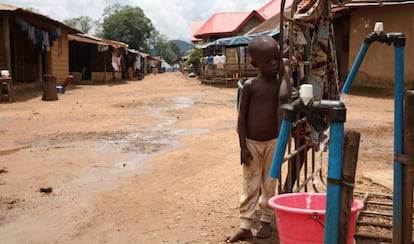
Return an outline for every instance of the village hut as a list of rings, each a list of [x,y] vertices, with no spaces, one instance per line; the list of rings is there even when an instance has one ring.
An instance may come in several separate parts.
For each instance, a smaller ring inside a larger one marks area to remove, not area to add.
[[[201,74],[201,81],[211,80],[223,77],[226,83],[230,80],[246,79],[246,78],[257,74],[257,70],[251,65],[250,58],[246,53],[246,47],[249,41],[257,35],[268,35],[274,37],[279,33],[278,28],[268,28],[264,30],[250,33],[251,30],[261,25],[269,19],[279,14],[281,4],[281,0],[271,0],[256,11],[251,12],[248,17],[259,16],[256,20],[246,18],[238,20],[234,18],[230,21],[224,18],[216,20],[212,17],[195,32],[191,32],[192,36],[192,41],[197,47],[203,49],[203,54]],[[240,28],[239,31],[229,31],[222,33],[218,29],[217,33],[211,31],[214,35],[206,31],[210,21],[214,21],[214,25],[210,24],[212,26],[221,24],[225,26],[233,24],[233,30]],[[214,59],[219,62],[220,58],[225,61],[224,65],[214,63]],[[286,6],[290,6],[294,0],[286,0]],[[199,33],[205,31],[208,39]],[[219,52],[221,55],[214,55]],[[202,38],[202,42],[200,44],[200,38]],[[192,31],[193,26],[190,26]]]
[[[148,62],[150,55],[147,53],[141,52],[139,53],[140,57],[140,64],[139,68],[140,70],[140,74],[142,74],[144,76],[150,72],[149,68],[148,70],[149,65]]]
[[[366,36],[374,31],[375,22],[383,22],[385,32],[400,32],[406,35],[408,41],[414,38],[414,33],[409,24],[413,22],[411,17],[414,10],[414,4],[408,1],[370,0],[354,0],[342,6],[338,5],[332,5],[335,47],[336,52],[340,87],[345,81]],[[355,78],[354,84],[363,86],[383,88],[384,87],[393,87],[394,83],[394,49],[382,43],[375,42],[371,44]],[[280,25],[280,13],[268,19],[248,32],[247,35],[278,29]],[[414,52],[405,52],[405,74],[404,79],[406,87],[414,87],[414,66],[411,62],[414,58]],[[414,49],[414,42],[407,41],[405,50],[410,50]],[[291,5],[287,3],[286,10],[289,10]]]
[[[96,37],[86,34],[77,33],[68,35],[69,43],[69,71],[74,76],[74,80],[88,80],[100,82],[111,80],[119,80],[126,77],[127,69],[126,70],[125,59],[127,52],[128,44],[121,42]]]
[[[397,32],[404,33],[406,37],[405,56],[405,73],[404,80],[407,86],[414,87],[414,56],[414,52],[410,51],[414,49],[414,42],[410,41],[414,39],[414,31],[411,27],[413,24],[414,3],[410,1],[370,0],[355,0],[342,6],[335,6],[332,8],[335,18],[335,36],[339,67],[340,73],[342,73],[341,80],[344,81],[356,58],[364,39],[368,34],[373,33],[375,22],[383,22],[384,32]],[[372,87],[394,87],[394,48],[377,42],[371,44],[355,78],[354,84]]]
[[[162,61],[161,57],[156,57],[148,56],[147,59],[147,69],[148,73],[152,73],[155,74],[161,72],[161,65]]]
[[[226,84],[230,80],[237,79],[239,72],[240,63],[244,61],[245,50],[237,47],[214,45],[203,45],[202,48],[202,55],[200,77],[203,82],[213,82],[217,81],[221,82],[224,80]],[[240,35],[245,33],[265,20],[256,10],[251,12],[236,12],[216,13],[203,24],[194,34],[194,39],[202,39],[204,43],[211,43],[218,39]]]
[[[60,22],[43,15],[22,9],[22,8],[6,4],[0,4],[0,70],[9,70],[14,82],[32,82],[41,81],[44,75],[48,74],[56,77],[57,81],[63,81],[69,75],[68,52],[68,34],[73,33],[79,33],[80,31],[70,27]]]

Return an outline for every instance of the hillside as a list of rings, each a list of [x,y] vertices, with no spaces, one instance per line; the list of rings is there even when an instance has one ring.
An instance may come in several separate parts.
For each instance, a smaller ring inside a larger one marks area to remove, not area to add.
[[[193,44],[180,40],[172,40],[172,42],[174,42],[182,49],[184,54],[188,54],[186,53],[191,49],[192,45]]]

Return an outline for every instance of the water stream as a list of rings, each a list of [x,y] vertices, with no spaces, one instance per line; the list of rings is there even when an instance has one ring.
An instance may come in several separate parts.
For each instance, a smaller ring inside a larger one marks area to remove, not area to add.
[[[323,155],[322,155],[326,148],[326,146],[329,141],[329,134],[330,128],[328,128],[328,129],[324,131],[324,138],[319,144],[319,148],[317,153],[319,158],[319,164],[313,174],[312,179],[312,183],[313,185],[317,185],[318,184],[318,180],[316,176],[322,169],[323,165]],[[311,190],[309,193],[309,194],[306,199],[306,203],[307,209],[311,209],[311,207],[313,191]]]

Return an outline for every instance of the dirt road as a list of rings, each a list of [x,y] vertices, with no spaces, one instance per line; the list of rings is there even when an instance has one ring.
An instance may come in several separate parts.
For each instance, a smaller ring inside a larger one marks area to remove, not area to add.
[[[236,131],[236,88],[222,88],[204,85],[197,80],[184,77],[179,73],[165,73],[156,75],[148,75],[143,81],[132,81],[119,84],[79,85],[74,84],[56,101],[42,101],[40,92],[25,94],[15,103],[0,103],[0,243],[219,243],[238,226],[238,205],[241,169],[238,162],[239,152]],[[357,187],[381,192],[385,189],[363,178],[363,172],[381,169],[392,169],[392,152],[393,100],[389,98],[374,98],[352,95],[346,100],[348,111],[346,127],[356,129],[362,133]],[[275,232],[272,238],[265,241],[253,240],[253,243],[275,243],[277,239]],[[52,187],[52,193],[40,192]]]

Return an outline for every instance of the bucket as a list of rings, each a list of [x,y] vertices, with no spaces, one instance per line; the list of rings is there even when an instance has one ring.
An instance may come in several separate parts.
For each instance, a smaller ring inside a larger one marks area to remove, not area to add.
[[[326,193],[288,193],[272,197],[268,202],[271,207],[274,208],[276,219],[276,223],[279,235],[280,243],[283,244],[323,244],[326,202]],[[364,205],[362,201],[355,199],[354,198],[351,210],[347,243],[352,244],[354,243],[353,237],[355,232],[356,224],[357,212],[361,210]]]
[[[58,100],[58,98],[56,88],[56,78],[55,76],[47,75],[43,75],[43,93],[42,100],[49,101]]]

